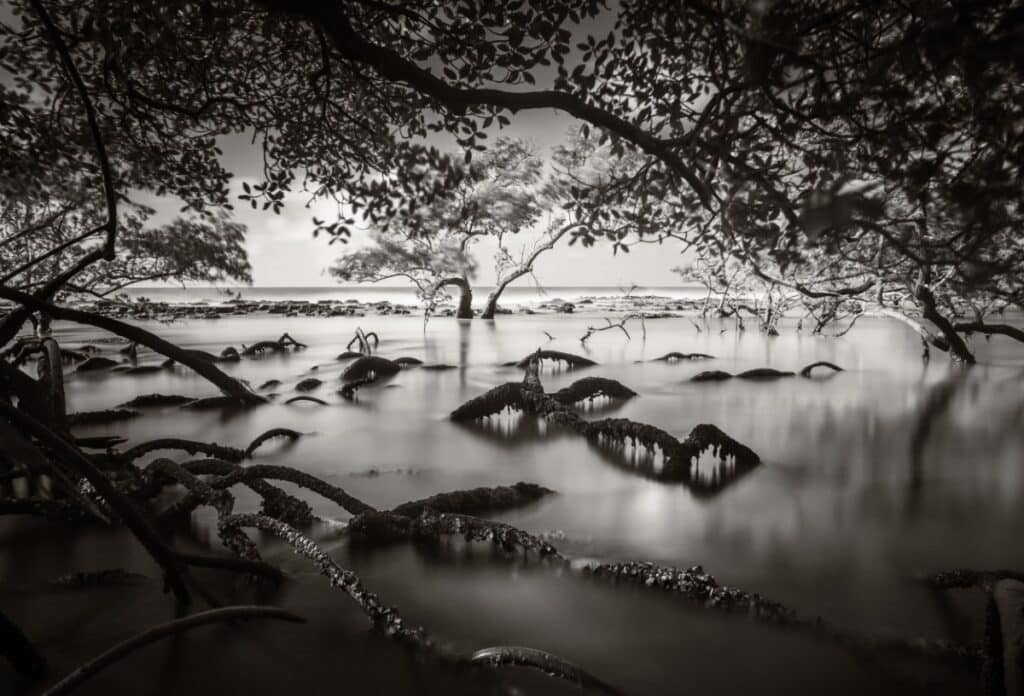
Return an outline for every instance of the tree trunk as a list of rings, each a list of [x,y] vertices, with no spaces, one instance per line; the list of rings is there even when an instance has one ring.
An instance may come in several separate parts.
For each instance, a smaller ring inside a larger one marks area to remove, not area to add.
[[[974,364],[976,361],[966,343],[949,320],[938,311],[933,293],[926,285],[920,283],[915,290],[915,295],[922,308],[922,316],[937,326],[948,343],[951,354],[954,360],[968,364]]]
[[[497,307],[497,303],[503,288],[499,286],[489,294],[483,311],[481,315],[481,319],[494,319]]]
[[[435,293],[445,287],[451,285],[457,286],[460,291],[460,295],[458,307],[456,313],[458,319],[473,319],[472,304],[472,290],[466,278],[457,276],[452,276],[439,281],[434,287]]]

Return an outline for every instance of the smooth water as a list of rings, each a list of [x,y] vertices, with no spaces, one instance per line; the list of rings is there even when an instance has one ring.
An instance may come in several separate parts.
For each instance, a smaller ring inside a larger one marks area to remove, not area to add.
[[[851,630],[877,635],[978,640],[981,632],[981,599],[967,591],[940,598],[913,581],[921,574],[952,568],[1022,567],[1024,415],[1024,352],[1009,340],[973,340],[981,364],[964,376],[939,355],[923,367],[918,338],[899,324],[867,318],[843,339],[812,337],[785,326],[779,338],[736,332],[732,322],[711,323],[698,332],[689,319],[665,319],[630,325],[631,341],[616,330],[596,334],[583,348],[578,339],[598,316],[566,315],[503,316],[495,322],[434,319],[426,328],[418,317],[283,318],[255,316],[145,326],[186,347],[212,351],[290,333],[310,349],[222,366],[254,385],[280,378],[278,402],[238,414],[148,408],[143,418],[75,430],[80,435],[119,433],[133,443],[168,435],[242,446],[267,428],[284,426],[310,434],[289,447],[271,441],[254,460],[293,466],[324,478],[379,508],[449,490],[532,480],[559,492],[531,507],[495,516],[534,533],[555,532],[553,544],[572,558],[651,561],[685,567],[700,564],[722,583],[757,592]],[[514,643],[547,649],[579,664],[631,694],[717,693],[971,693],[979,688],[975,677],[930,666],[886,665],[798,634],[710,611],[644,588],[608,585],[459,542],[428,550],[407,546],[354,554],[336,524],[317,527],[315,538],[409,620],[466,649]],[[303,614],[311,623],[210,627],[146,649],[95,678],[80,693],[278,692],[317,693],[478,693],[486,686],[407,655],[369,630],[351,601],[277,540],[260,538],[263,557],[295,574],[282,590],[261,598]],[[150,560],[123,531],[78,531],[51,522],[18,520],[0,525],[0,606],[29,632],[51,660],[55,675],[172,613]],[[541,347],[585,353],[600,365],[575,371],[545,371],[541,377],[550,392],[586,374],[616,378],[641,395],[621,405],[596,404],[587,417],[611,415],[654,424],[681,438],[697,423],[712,423],[759,453],[764,463],[709,495],[656,479],[642,454],[605,451],[528,418],[506,415],[475,426],[447,421],[450,410],[498,383],[522,378],[520,369],[499,366]],[[69,411],[102,410],[147,392],[213,395],[213,388],[184,369],[150,375],[82,374],[68,377]],[[412,369],[361,391],[353,404],[335,394],[344,364],[335,360],[358,326],[381,335],[380,355],[458,365],[451,371]],[[770,367],[794,371],[820,359],[846,368],[830,378],[691,383],[697,371]],[[45,583],[64,573],[118,566],[146,574],[152,580],[138,587],[67,592],[46,589]],[[912,457],[911,440],[938,388],[956,379],[952,400],[932,417],[923,448]],[[209,513],[200,511],[175,542],[183,546],[218,546]],[[311,393],[331,403],[283,405],[299,379],[316,375],[326,383]],[[515,675],[529,693],[574,693],[573,688],[537,676]],[[251,591],[215,574],[203,576],[230,601],[252,601]],[[97,338],[90,330],[58,324],[54,334],[68,348]],[[668,364],[649,360],[672,350],[711,353],[716,360]],[[344,522],[349,516],[332,503],[300,491],[320,517]],[[236,487],[240,511],[258,507],[254,495]],[[0,690],[24,687],[2,664]]]

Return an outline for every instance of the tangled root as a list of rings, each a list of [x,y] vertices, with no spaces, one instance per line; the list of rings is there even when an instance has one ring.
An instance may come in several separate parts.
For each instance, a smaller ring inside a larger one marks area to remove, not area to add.
[[[178,450],[193,454],[201,453],[209,456],[234,462],[242,461],[247,455],[245,451],[237,448],[210,443],[176,438],[161,438],[139,444],[118,455],[126,461],[133,461],[150,452],[161,450]]]

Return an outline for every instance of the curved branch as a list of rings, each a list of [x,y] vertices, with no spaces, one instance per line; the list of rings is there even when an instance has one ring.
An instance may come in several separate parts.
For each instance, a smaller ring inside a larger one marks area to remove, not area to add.
[[[110,317],[57,305],[16,289],[0,286],[0,297],[17,302],[32,310],[45,312],[54,319],[63,320],[94,326],[118,335],[145,346],[190,368],[221,389],[223,393],[249,403],[266,402],[265,398],[252,392],[243,384],[220,370],[214,365],[140,327],[134,326]]]
[[[56,696],[69,693],[93,676],[129,654],[161,639],[212,623],[227,621],[262,619],[271,619],[304,624],[305,619],[292,613],[276,607],[254,606],[235,606],[210,610],[161,624],[151,628],[111,648],[97,657],[78,668],[45,692],[43,696]]]
[[[596,677],[578,666],[551,653],[533,648],[516,646],[496,646],[477,650],[471,657],[472,663],[484,663],[492,666],[511,665],[536,669],[548,674],[574,683],[583,689],[614,696],[620,696],[623,692]]]

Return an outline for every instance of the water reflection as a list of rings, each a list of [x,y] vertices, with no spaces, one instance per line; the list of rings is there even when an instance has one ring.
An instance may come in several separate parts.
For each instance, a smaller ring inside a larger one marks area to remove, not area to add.
[[[366,388],[355,405],[333,396],[336,374],[320,374],[326,406],[274,403],[237,413],[144,408],[142,417],[113,424],[75,427],[78,437],[120,435],[131,445],[157,437],[182,437],[243,447],[269,427],[290,427],[310,434],[289,447],[260,449],[259,460],[307,470],[381,509],[448,490],[532,481],[559,492],[532,507],[499,516],[534,533],[564,530],[563,552],[609,560],[644,559],[685,566],[699,563],[725,582],[763,593],[800,610],[864,632],[943,638],[980,635],[979,610],[958,600],[947,607],[907,578],[951,567],[1024,567],[1019,531],[1024,524],[1024,438],[1020,348],[998,338],[974,345],[982,362],[946,394],[950,372],[938,359],[922,366],[916,336],[899,325],[866,319],[840,340],[784,332],[771,340],[715,322],[699,333],[684,319],[648,321],[646,343],[606,331],[588,340],[588,356],[600,363],[584,374],[616,379],[640,394],[627,402],[593,404],[594,410],[654,425],[681,439],[698,423],[712,423],[759,454],[765,463],[753,473],[711,460],[674,472],[644,452],[609,450],[519,415],[459,426],[446,418],[459,404],[502,382],[521,379],[521,370],[495,367],[543,347],[573,352],[592,317],[536,315],[468,322],[410,317],[375,317],[381,355],[459,365],[453,371],[402,370],[387,388]],[[334,528],[315,531],[335,559],[358,570],[369,587],[437,634],[473,646],[510,642],[539,644],[600,672],[632,694],[677,694],[681,672],[695,691],[746,694],[755,690],[906,693],[912,691],[822,646],[686,610],[658,596],[601,588],[489,558],[490,550],[451,544],[428,549],[400,548],[353,558]],[[355,692],[410,693],[445,681],[431,672],[428,685],[363,669],[366,662],[409,676],[409,661],[368,639],[361,616],[288,548],[260,538],[264,559],[285,565],[291,578],[280,602],[311,619],[305,638],[252,630],[189,635],[172,654],[159,648],[96,682],[94,693],[130,692],[139,680],[167,674],[154,693],[204,687],[200,666],[216,651],[229,689],[296,688],[295,673],[333,683],[339,669],[351,670]],[[66,572],[121,566],[156,578],[156,572],[134,542],[115,529],[75,530],[43,521],[0,519],[0,601],[44,645],[59,672],[167,615],[167,599],[149,587],[135,588],[117,597],[14,595],[12,588],[36,587]],[[355,330],[357,318],[293,318],[284,327],[310,349],[219,366],[255,386],[276,378],[289,387],[314,365],[331,366]],[[104,410],[146,393],[212,396],[216,391],[187,370],[178,368],[145,375],[69,374],[68,395],[71,411]],[[281,335],[282,320],[255,316],[191,322],[148,327],[188,348],[210,351]],[[756,366],[790,370],[825,359],[846,369],[827,379],[692,384],[688,378],[709,367],[736,373]],[[206,511],[175,530],[177,545],[219,548]],[[99,343],[89,330],[57,324],[54,334],[68,347],[94,342],[117,360],[116,345]],[[335,504],[281,483],[326,519],[347,519]],[[546,367],[541,376],[548,393],[566,387],[583,373]],[[648,360],[671,351],[716,355],[715,361],[669,365]],[[244,488],[235,488],[238,512],[258,509],[259,499]],[[928,673],[937,689],[952,692],[963,686]],[[370,472],[430,471],[430,475],[365,476]],[[228,599],[229,578],[209,580]],[[0,691],[7,692],[12,676],[0,672]]]

